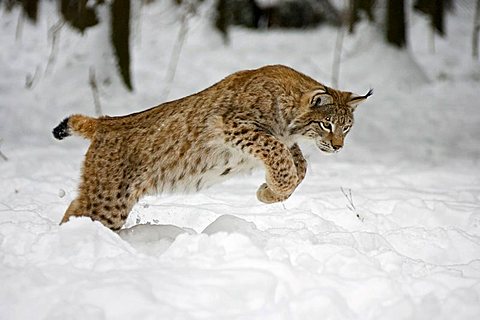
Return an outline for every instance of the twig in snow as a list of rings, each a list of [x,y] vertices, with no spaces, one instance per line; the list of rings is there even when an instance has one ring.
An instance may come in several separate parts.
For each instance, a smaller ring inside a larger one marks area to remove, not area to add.
[[[472,39],[472,55],[474,59],[478,59],[479,55],[479,44],[480,24],[480,0],[477,0],[476,7],[475,11],[474,24]]]
[[[134,30],[136,45],[141,48],[142,38],[142,21],[143,23],[142,14],[145,5],[147,4],[146,1],[141,1],[137,4],[138,8],[132,10],[132,14],[137,16],[133,17],[133,19],[135,24],[134,29]]]
[[[332,86],[334,87],[338,87],[339,85],[340,68],[343,44],[345,32],[346,32],[344,27],[340,26],[338,29],[335,47],[333,60],[332,67]]]
[[[0,149],[0,159],[1,157],[4,161],[8,161],[8,159],[1,151]],[[0,145],[3,139],[0,138]]]
[[[36,83],[39,78],[40,67],[38,66],[37,66],[33,75],[29,73],[26,75],[25,84],[25,88],[29,89],[33,88],[34,84]]]
[[[348,203],[346,206],[349,210],[355,214],[358,219],[362,222],[364,221],[364,218],[359,215],[356,210],[356,207],[355,207],[352,194],[351,189],[348,189],[348,193],[342,186],[341,189],[341,190],[346,199],[347,199]]]
[[[351,16],[349,17],[345,15],[343,17],[339,18],[340,24],[337,29],[337,35],[333,54],[334,54],[333,58],[332,67],[332,83],[331,83],[333,87],[338,87],[339,85],[340,69],[342,57],[342,53],[345,34],[347,30],[350,21],[350,31],[353,32],[354,15],[355,15],[353,7],[347,9]],[[353,1],[350,1],[350,6],[353,6]]]
[[[196,10],[195,1],[186,1],[186,4],[183,5],[184,9],[181,18],[181,23],[179,31],[171,56],[169,65],[167,71],[165,81],[165,87],[161,96],[162,97],[162,101],[166,101],[170,92],[173,82],[178,64],[179,59],[188,31],[188,25],[190,17],[194,14]]]
[[[51,27],[49,28],[48,33],[49,39],[50,37],[52,41],[51,44],[51,48],[45,71],[45,74],[48,74],[54,62],[55,62],[58,49],[58,37],[59,39],[61,29],[65,23],[65,21],[61,19]]]
[[[99,93],[96,79],[95,74],[95,69],[92,67],[90,67],[89,72],[89,84],[91,88],[94,102],[95,109],[95,113],[97,116],[101,116],[103,114],[101,106],[99,97]]]
[[[23,32],[24,16],[24,12],[25,11],[21,10],[18,17],[16,29],[15,36],[16,41],[19,41],[21,37]]]

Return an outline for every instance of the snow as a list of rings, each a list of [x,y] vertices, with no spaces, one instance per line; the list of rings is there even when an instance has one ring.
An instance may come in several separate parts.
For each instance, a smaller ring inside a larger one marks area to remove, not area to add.
[[[356,123],[341,153],[329,157],[308,145],[303,146],[309,162],[307,177],[288,201],[268,206],[257,201],[254,193],[263,180],[263,171],[235,178],[197,194],[148,196],[135,206],[124,229],[117,234],[90,219],[77,218],[59,227],[58,223],[76,192],[81,162],[88,143],[76,137],[60,142],[53,140],[50,130],[70,113],[94,114],[92,93],[88,83],[90,66],[95,68],[103,111],[109,115],[125,114],[158,105],[178,27],[172,7],[163,2],[137,8],[132,57],[134,93],[123,89],[105,45],[105,28],[88,29],[83,37],[66,26],[61,29],[56,57],[46,72],[51,43],[46,31],[58,21],[53,4],[43,2],[38,26],[25,22],[19,39],[15,39],[19,11],[0,12],[0,126],[1,150],[10,160],[0,162],[0,319],[326,319],[480,319],[480,112],[480,64],[470,58],[470,38],[473,13],[460,6],[447,20],[448,39],[435,38],[435,53],[431,52],[428,26],[423,17],[410,14],[409,50],[402,53],[385,45],[374,27],[360,24],[357,34],[345,38],[339,87],[361,94],[374,87],[374,95],[356,110]],[[212,33],[206,18],[209,13],[207,3],[190,23],[169,100],[196,92],[235,71],[275,63],[287,64],[328,84],[337,30],[323,26],[313,30],[259,32],[232,28],[230,46],[222,45],[221,36]],[[25,86],[27,77],[35,79],[30,89]],[[341,189],[352,196],[353,207]]]

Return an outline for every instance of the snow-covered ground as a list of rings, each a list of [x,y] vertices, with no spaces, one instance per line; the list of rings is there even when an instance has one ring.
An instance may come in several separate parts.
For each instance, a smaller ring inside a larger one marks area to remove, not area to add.
[[[435,54],[431,49],[428,21],[410,13],[409,51],[399,52],[386,46],[373,26],[360,25],[357,34],[345,38],[339,87],[361,93],[373,87],[376,94],[356,110],[356,123],[342,152],[329,157],[310,146],[303,146],[309,158],[308,176],[290,199],[280,204],[267,205],[257,202],[254,192],[263,180],[263,171],[239,177],[195,195],[165,195],[143,198],[131,213],[125,229],[118,234],[83,217],[62,225],[57,225],[69,203],[75,196],[81,162],[88,144],[77,137],[58,142],[51,137],[51,129],[70,113],[94,114],[92,92],[88,83],[90,66],[95,69],[103,112],[112,115],[134,112],[160,103],[166,84],[164,80],[179,27],[171,7],[161,3],[137,8],[133,44],[133,76],[135,91],[129,94],[119,83],[107,43],[108,31],[101,28],[90,29],[82,36],[63,26],[50,64],[51,39],[47,30],[59,20],[50,4],[42,3],[39,23],[35,27],[26,21],[17,40],[18,11],[0,13],[0,149],[9,161],[0,160],[0,319],[441,319],[480,319],[480,64],[469,57],[473,12],[462,6],[447,18],[448,39],[435,38]],[[329,85],[337,30],[325,27],[307,31],[283,31],[260,32],[232,29],[230,45],[224,46],[219,35],[213,34],[204,17],[192,20],[168,99],[194,93],[237,70],[275,63],[287,64]]]

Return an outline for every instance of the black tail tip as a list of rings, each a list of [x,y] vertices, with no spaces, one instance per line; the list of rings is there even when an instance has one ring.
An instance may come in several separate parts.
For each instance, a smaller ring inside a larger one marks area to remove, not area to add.
[[[69,118],[65,118],[58,126],[54,128],[52,132],[54,137],[59,140],[61,140],[65,138],[66,137],[70,136],[70,130],[69,132],[68,122]]]

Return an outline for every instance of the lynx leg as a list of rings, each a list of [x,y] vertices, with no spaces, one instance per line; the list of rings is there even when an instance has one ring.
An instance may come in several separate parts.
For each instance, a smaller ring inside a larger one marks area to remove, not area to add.
[[[62,224],[68,221],[70,217],[75,216],[79,216],[83,215],[81,213],[82,211],[80,207],[80,202],[78,198],[71,202],[64,215],[60,223],[61,224]]]
[[[85,216],[100,222],[107,227],[113,230],[117,230],[122,227],[131,209],[136,201],[113,201],[112,196],[106,196],[99,199],[98,194],[88,198],[81,195],[71,203],[64,215],[61,224],[66,222],[73,216]]]
[[[298,145],[299,144],[294,144],[290,149],[290,151],[293,157],[295,165],[297,169],[297,173],[298,179],[297,183],[300,184],[303,180],[306,174],[307,168],[307,163]]]
[[[66,222],[72,216],[86,216],[103,224],[107,227],[113,230],[117,230],[121,228],[125,222],[130,211],[140,197],[140,191],[134,189],[138,184],[133,183],[137,180],[137,175],[126,167],[124,163],[117,163],[114,167],[112,159],[89,151],[84,164],[81,184],[80,184],[78,197],[71,203],[62,220],[62,223]]]
[[[300,149],[297,144],[296,144],[289,149],[293,158],[297,173],[297,182],[295,187],[297,187],[303,180],[305,176],[307,167],[307,163],[303,156]],[[263,183],[259,188],[257,192],[257,198],[261,201],[267,203],[271,203],[285,200],[290,196],[282,197],[273,193],[266,183]]]
[[[257,198],[264,203],[272,203],[285,200],[291,195],[298,184],[299,179],[293,156],[288,147],[272,135],[265,132],[253,125],[241,124],[243,125],[232,125],[231,129],[225,130],[226,140],[233,146],[240,149],[241,151],[249,153],[264,163],[266,171],[266,183],[261,185],[257,192]]]
[[[100,222],[107,227],[113,230],[119,230],[124,224],[128,216],[130,211],[134,205],[137,201],[127,200],[116,202],[118,201],[112,201],[111,197],[107,196],[106,199],[95,199],[92,203],[92,207],[91,216],[92,220],[95,220]]]

